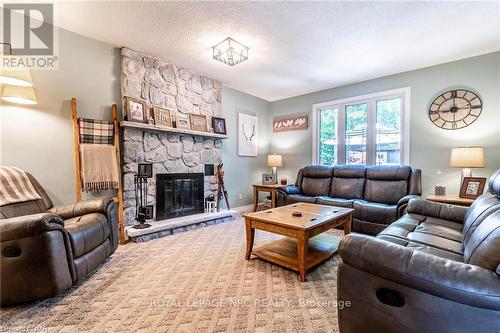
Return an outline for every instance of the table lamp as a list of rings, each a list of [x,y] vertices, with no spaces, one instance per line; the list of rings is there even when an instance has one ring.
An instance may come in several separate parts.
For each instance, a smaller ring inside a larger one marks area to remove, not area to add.
[[[463,168],[462,171],[461,184],[462,184],[464,177],[471,177],[472,173],[471,168],[484,168],[484,151],[483,147],[460,147],[458,148],[452,148],[450,160],[450,167]]]
[[[268,166],[272,167],[273,171],[273,175],[275,176],[275,183],[277,183],[278,176],[277,175],[277,167],[281,167],[282,165],[282,156],[277,154],[270,154],[269,156],[268,154],[267,162]]]

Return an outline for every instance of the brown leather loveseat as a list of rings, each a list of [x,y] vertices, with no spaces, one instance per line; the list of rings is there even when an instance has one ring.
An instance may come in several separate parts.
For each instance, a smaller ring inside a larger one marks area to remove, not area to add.
[[[55,207],[43,188],[31,175],[27,174],[41,199],[7,205],[0,207],[1,218],[0,223],[1,255],[1,305],[19,303],[53,296],[69,288],[96,268],[115,251],[118,245],[117,206],[112,199],[106,198],[78,202],[73,204]]]
[[[350,302],[350,306],[339,310],[340,332],[500,332],[500,168],[489,178],[489,190],[474,201],[470,208],[440,204],[418,199],[410,200],[407,213],[375,237],[358,234],[350,234],[343,238],[338,249],[343,262],[338,267],[337,299]]]
[[[313,165],[300,169],[294,186],[284,186],[279,188],[277,202],[278,206],[299,202],[306,202],[336,206],[354,208],[352,230],[358,232],[375,235],[397,219],[404,213],[409,200],[413,198],[418,198],[421,194],[421,171],[404,165],[390,165],[372,166],[350,165],[327,166]]]

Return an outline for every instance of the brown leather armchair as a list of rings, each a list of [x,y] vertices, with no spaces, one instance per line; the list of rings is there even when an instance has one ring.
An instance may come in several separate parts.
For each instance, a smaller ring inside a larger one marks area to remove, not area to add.
[[[103,198],[78,202],[73,204],[55,207],[45,191],[33,176],[27,174],[41,199],[7,205],[0,207],[1,273],[1,306],[5,305],[35,300],[53,296],[69,288],[105,261],[116,249],[118,245],[117,206],[111,198]]]
[[[350,302],[350,306],[339,309],[339,325],[342,332],[500,332],[500,168],[490,178],[488,191],[476,199],[470,208],[440,204],[418,199],[410,200],[407,213],[375,237],[357,234],[351,234],[343,238],[338,250],[343,262],[338,267],[337,293],[339,301]]]

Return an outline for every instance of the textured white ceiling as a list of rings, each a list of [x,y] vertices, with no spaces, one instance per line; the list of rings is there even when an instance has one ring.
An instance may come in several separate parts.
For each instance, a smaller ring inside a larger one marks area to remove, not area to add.
[[[56,6],[56,24],[71,31],[117,46],[124,46],[154,55],[222,81],[225,85],[271,101],[333,87],[500,50],[500,3],[455,2],[74,2],[59,2]],[[211,59],[211,47],[229,36],[250,47],[249,60],[233,68]]]

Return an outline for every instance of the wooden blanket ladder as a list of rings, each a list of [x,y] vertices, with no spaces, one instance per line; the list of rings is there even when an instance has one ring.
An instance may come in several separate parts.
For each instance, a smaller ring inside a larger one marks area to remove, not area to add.
[[[123,197],[121,173],[121,162],[120,146],[118,124],[117,107],[114,103],[111,108],[112,112],[113,125],[113,145],[115,148],[118,166],[118,169],[120,176],[118,181],[117,196],[113,198],[118,205],[118,216],[119,238],[120,244],[124,244],[128,241],[126,239],[123,221]],[[74,149],[73,149],[75,168],[74,167],[75,185],[75,194],[77,202],[81,200],[82,187],[80,153],[80,140],[79,121],[77,107],[77,101],[75,97],[71,99],[72,118],[73,142]]]

